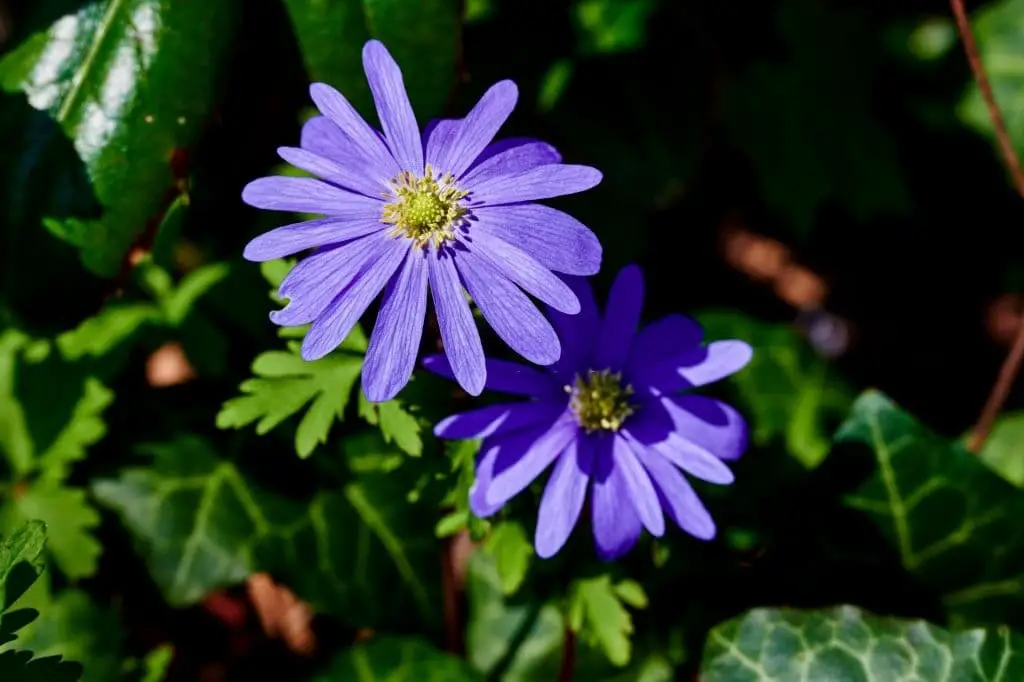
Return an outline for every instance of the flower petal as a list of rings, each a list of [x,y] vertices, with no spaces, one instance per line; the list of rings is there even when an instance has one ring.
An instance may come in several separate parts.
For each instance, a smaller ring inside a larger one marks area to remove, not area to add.
[[[446,154],[456,137],[461,126],[464,125],[465,119],[438,119],[431,122],[424,131],[425,147],[425,161],[434,169],[444,173],[443,164],[446,160]]]
[[[486,499],[489,488],[493,481],[494,467],[501,448],[496,446],[508,437],[498,437],[493,439],[485,439],[482,443],[476,458],[474,479],[469,491],[469,506],[474,515],[480,518],[487,518],[502,508],[504,502],[497,504],[489,504]],[[546,429],[537,429],[532,432],[533,439],[539,438]]]
[[[365,168],[356,164],[337,162],[317,153],[302,148],[288,147],[280,147],[277,151],[279,156],[291,165],[306,171],[345,189],[375,198],[380,203],[381,195],[389,189],[383,177],[376,177],[366,172]]]
[[[578,430],[576,421],[566,412],[540,436],[529,430],[522,434],[517,433],[499,441],[499,445],[491,446],[500,449],[494,464],[493,479],[486,493],[486,503],[491,504],[503,504],[531,484],[569,444],[577,436]]]
[[[523,204],[475,208],[472,213],[479,220],[472,225],[475,232],[486,232],[523,250],[548,269],[569,275],[593,275],[599,271],[602,257],[602,247],[595,234],[583,224],[568,214],[541,204]]]
[[[598,185],[602,178],[602,174],[594,168],[582,165],[560,164],[547,164],[513,174],[493,177],[467,189],[471,192],[469,199],[472,206],[485,205],[500,205],[562,196],[584,191]]]
[[[376,234],[320,250],[304,259],[294,266],[279,286],[278,295],[290,300],[283,309],[269,313],[271,321],[281,326],[295,326],[311,322],[323,313],[340,293],[363,271],[370,268],[378,260],[388,241],[382,234]]]
[[[443,346],[454,377],[463,389],[475,396],[482,392],[487,376],[484,354],[479,333],[451,255],[443,251],[432,255],[428,263],[428,274]]]
[[[316,115],[305,122],[302,127],[300,137],[300,147],[309,151],[338,162],[348,162],[357,156],[358,163],[364,165],[370,161],[363,154],[362,150],[329,119],[322,115]]]
[[[514,108],[518,97],[518,90],[514,82],[505,79],[491,86],[465,118],[455,129],[455,133],[436,154],[437,171],[452,173],[456,177],[460,177],[477,158],[494,137]]]
[[[649,447],[654,450],[684,471],[697,478],[714,484],[727,485],[734,481],[734,474],[723,461],[708,451],[693,443],[684,439],[677,434],[671,433],[666,440]]]
[[[628,358],[631,344],[640,320],[644,295],[643,273],[638,266],[632,265],[624,268],[620,271],[612,285],[607,302],[604,316],[601,323],[594,355],[595,367],[619,370]]]
[[[517,287],[498,273],[486,262],[470,251],[459,252],[456,264],[470,293],[487,321],[499,336],[515,351],[531,362],[541,365],[549,365],[559,358],[560,352],[559,340],[550,324],[525,294]]]
[[[612,438],[604,437],[596,440],[596,451],[592,478],[591,510],[594,536],[598,555],[603,561],[619,558],[635,545],[641,534],[643,527],[621,472],[614,464],[612,453]]]
[[[704,396],[694,395],[665,396],[660,400],[674,422],[678,435],[724,460],[728,461],[738,459],[746,448],[748,441],[748,432],[745,420],[734,408],[718,400]]]
[[[486,362],[486,382],[482,385],[489,390],[524,396],[548,398],[565,397],[558,384],[550,374],[541,371],[531,366],[513,362],[488,358]],[[441,353],[424,358],[423,365],[427,370],[453,380],[455,376],[448,357]]]
[[[247,261],[260,262],[282,258],[312,248],[351,240],[380,231],[385,227],[376,219],[355,221],[331,217],[292,224],[273,229],[251,240],[244,249],[243,256]]]
[[[654,321],[636,333],[633,340],[627,365],[629,373],[642,372],[647,367],[653,366],[662,361],[677,357],[689,350],[696,350],[703,339],[703,330],[697,322],[687,316],[676,314],[672,314]]]
[[[520,249],[483,231],[474,232],[472,241],[474,252],[489,262],[490,266],[504,277],[521,287],[527,293],[537,298],[559,312],[576,315],[580,310],[580,304],[574,292],[560,279],[550,271]]]
[[[301,354],[304,360],[317,360],[333,350],[346,338],[357,321],[384,286],[401,263],[412,243],[407,240],[388,239],[383,241],[380,256],[373,264],[363,268],[346,288],[338,294],[324,312],[313,323],[303,341]]]
[[[732,374],[746,366],[753,356],[753,348],[748,344],[739,340],[724,340],[713,342],[704,348],[680,358],[679,363],[678,374],[692,386],[702,386],[712,383]]]
[[[617,434],[613,437],[612,454],[615,469],[621,474],[625,487],[640,520],[652,535],[661,536],[664,532],[664,519],[656,492],[646,472],[634,455],[632,450],[624,437]]]
[[[571,383],[576,373],[589,367],[592,348],[595,342],[600,316],[589,281],[582,277],[564,277],[562,278],[576,294],[581,306],[580,312],[575,315],[567,315],[548,308],[548,315],[560,341],[562,350],[561,356],[549,369],[558,379],[562,385]]]
[[[342,94],[329,85],[314,82],[310,87],[310,95],[320,112],[333,122],[367,159],[372,159],[388,179],[397,176],[401,169],[377,132],[368,125]]]
[[[282,211],[322,214],[354,220],[380,218],[383,206],[380,200],[345,190],[314,178],[272,176],[257,179],[247,184],[243,190],[242,197],[244,202],[257,208]]]
[[[383,130],[395,158],[403,169],[411,171],[418,176],[423,174],[423,149],[419,127],[405,88],[401,71],[398,65],[381,42],[371,39],[364,46],[362,54],[364,68]]]
[[[461,439],[482,438],[509,433],[524,428],[545,424],[550,425],[566,410],[565,402],[531,402],[492,405],[449,416],[436,425],[434,431],[436,436],[449,439]]]
[[[427,301],[427,267],[425,254],[420,249],[409,249],[404,262],[392,278],[385,291],[382,304],[371,336],[362,371],[363,390],[369,402],[384,402],[393,398],[408,383],[413,371],[418,353],[424,325]]]
[[[715,536],[716,530],[714,521],[692,487],[682,474],[667,460],[656,452],[638,446],[634,451],[639,460],[648,471],[656,489],[660,503],[679,527],[698,539],[709,540]]]
[[[559,458],[545,488],[539,508],[534,543],[537,554],[542,558],[549,558],[558,552],[564,545],[577,522],[585,501],[594,452],[591,440],[586,438],[577,438],[571,442]]]
[[[531,139],[514,138],[489,145],[460,180],[461,185],[471,187],[496,177],[519,173],[544,164],[561,163],[562,157],[551,144]]]

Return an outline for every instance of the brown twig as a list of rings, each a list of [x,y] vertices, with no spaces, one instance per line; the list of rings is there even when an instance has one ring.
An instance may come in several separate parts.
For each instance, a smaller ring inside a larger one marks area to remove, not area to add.
[[[991,85],[981,60],[963,0],[949,0],[969,64],[991,119],[1000,151],[1007,169],[1020,196],[1024,199],[1024,175],[1019,158],[1015,150],[1002,115],[994,96]],[[1011,387],[1024,361],[1024,324],[1020,324],[1013,344],[1000,369],[998,376],[970,438],[967,446],[969,450],[976,453],[980,450],[1005,402]]]
[[[564,639],[561,664],[556,682],[572,682],[574,676],[575,660],[575,650],[576,646],[575,635],[567,620],[564,630]]]

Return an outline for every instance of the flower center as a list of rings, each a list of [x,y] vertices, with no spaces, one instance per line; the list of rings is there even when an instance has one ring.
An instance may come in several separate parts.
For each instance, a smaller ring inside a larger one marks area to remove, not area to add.
[[[382,221],[394,225],[393,235],[410,238],[419,249],[431,242],[436,248],[455,238],[455,228],[459,220],[469,210],[459,203],[468,193],[455,186],[455,178],[448,172],[436,178],[433,169],[428,165],[423,176],[418,178],[406,170],[392,180],[393,189],[388,198],[393,200],[384,207]]]
[[[588,370],[586,376],[576,375],[574,386],[566,386],[566,390],[571,394],[570,407],[581,427],[588,433],[601,430],[617,431],[625,421],[636,410],[627,400],[634,391],[630,385],[622,386],[621,373],[613,373],[609,368],[601,371]]]

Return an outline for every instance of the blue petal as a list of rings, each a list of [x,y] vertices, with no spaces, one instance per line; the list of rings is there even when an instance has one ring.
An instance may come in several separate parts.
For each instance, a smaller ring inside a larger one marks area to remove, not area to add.
[[[580,312],[580,303],[573,290],[548,269],[520,249],[481,230],[474,232],[473,247],[474,252],[488,261],[491,267],[507,279],[518,285],[526,292],[560,312],[572,315]]]
[[[636,332],[641,316],[644,294],[644,284],[642,271],[638,266],[633,265],[622,268],[613,283],[598,334],[598,340],[594,355],[595,368],[604,369],[620,370],[628,357],[632,340]]]
[[[649,473],[656,489],[660,503],[680,528],[699,539],[709,540],[715,536],[716,530],[714,521],[692,487],[675,467],[659,454],[641,446],[634,446],[633,451]]]
[[[716,399],[697,395],[665,396],[660,400],[674,422],[677,434],[682,438],[695,444],[726,461],[738,459],[746,448],[748,441],[748,432],[745,420],[734,408]]]
[[[549,317],[561,344],[561,357],[549,368],[562,385],[571,384],[576,373],[590,368],[591,352],[595,343],[600,316],[592,290],[587,279],[580,277],[563,277],[563,279],[576,294],[581,306],[580,312],[575,315],[567,315],[548,308]]]
[[[534,258],[537,262],[551,270],[568,275],[594,275],[599,271],[602,257],[602,247],[595,234],[583,224],[568,214],[540,204],[521,204],[475,208],[472,213],[476,219],[472,226],[473,233],[485,232],[516,246]]]
[[[617,434],[613,438],[612,455],[615,468],[619,473],[639,518],[652,535],[661,536],[664,532],[664,520],[656,492],[646,472],[635,457],[624,437]]]
[[[434,302],[442,342],[455,379],[471,395],[479,395],[483,389],[487,375],[484,354],[478,330],[453,261],[449,253],[443,251],[432,255],[428,263],[430,286]]]
[[[493,479],[486,493],[486,503],[491,504],[503,504],[516,495],[532,483],[568,445],[577,435],[578,429],[575,421],[570,415],[566,414],[537,438],[532,432],[514,433],[501,440],[494,446],[498,451],[494,466]]]
[[[321,83],[315,83],[310,86],[310,95],[320,112],[334,123],[367,159],[372,159],[379,167],[385,176],[389,178],[396,177],[401,170],[382,139],[375,130],[368,125],[342,94],[332,87]]]
[[[535,535],[535,549],[540,558],[549,558],[558,552],[564,545],[577,522],[585,501],[589,478],[593,463],[594,451],[592,441],[587,438],[574,439],[560,456],[545,488],[540,504]]]
[[[622,474],[614,464],[612,452],[614,438],[607,436],[595,438],[596,450],[592,480],[591,506],[593,531],[598,555],[601,559],[612,560],[624,554],[635,545],[641,534],[643,527]]]
[[[400,68],[381,42],[371,39],[364,46],[362,55],[364,68],[383,130],[395,158],[401,166],[419,176],[423,174],[424,165],[422,144],[418,125],[404,85]]]
[[[552,376],[531,366],[513,362],[487,358],[486,363],[486,382],[482,385],[489,390],[524,396],[547,398],[566,398],[566,395]],[[430,371],[450,379],[456,378],[449,359],[443,353],[426,357],[423,362],[424,367]]]
[[[455,439],[485,438],[543,424],[550,425],[566,410],[565,402],[531,402],[491,405],[447,417],[437,424],[434,430],[435,435],[442,438]]]
[[[506,80],[495,84],[489,89],[461,123],[454,127],[454,135],[447,137],[444,144],[433,155],[437,169],[442,172],[449,172],[458,178],[464,173],[492,140],[515,106],[518,95],[517,86],[511,81]]]
[[[554,147],[547,143],[530,139],[519,138],[506,140],[488,146],[470,169],[460,180],[460,184],[467,187],[472,187],[492,178],[519,173],[537,166],[561,162],[561,156]]]
[[[383,230],[384,226],[375,218],[367,220],[352,220],[331,217],[297,223],[278,227],[251,240],[244,249],[243,256],[248,261],[261,262],[282,258],[312,248],[350,241]]]

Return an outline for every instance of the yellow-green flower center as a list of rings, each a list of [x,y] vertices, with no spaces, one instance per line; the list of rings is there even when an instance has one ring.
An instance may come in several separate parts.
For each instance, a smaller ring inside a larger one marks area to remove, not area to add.
[[[418,178],[406,170],[392,180],[393,191],[385,197],[392,200],[384,206],[382,221],[394,225],[393,235],[411,239],[417,247],[422,248],[429,243],[438,247],[455,238],[455,228],[468,209],[459,202],[469,193],[455,186],[455,179],[449,172],[436,178],[433,169],[428,165],[423,176]]]
[[[574,386],[566,386],[566,390],[571,394],[570,407],[581,427],[588,433],[602,430],[617,431],[635,410],[628,400],[633,391],[630,385],[623,386],[621,373],[613,373],[609,368],[601,371],[587,370],[586,376],[576,375]]]

